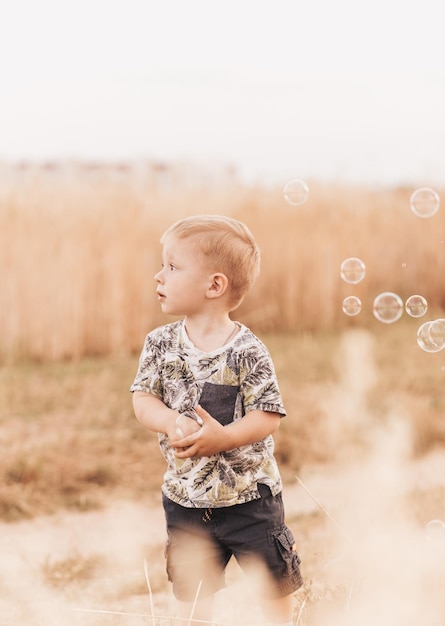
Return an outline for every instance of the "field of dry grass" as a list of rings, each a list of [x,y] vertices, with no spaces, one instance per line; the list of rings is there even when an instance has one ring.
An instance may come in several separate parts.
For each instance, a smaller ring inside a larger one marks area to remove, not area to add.
[[[425,543],[425,526],[431,519],[444,519],[445,398],[443,393],[445,352],[426,353],[417,346],[416,333],[420,321],[405,315],[396,324],[380,324],[371,314],[373,297],[383,291],[395,291],[403,298],[419,292],[429,301],[428,319],[441,316],[445,302],[443,210],[429,220],[416,218],[409,209],[410,189],[372,190],[311,185],[309,201],[299,208],[286,205],[279,189],[231,187],[170,190],[132,182],[128,177],[72,180],[44,175],[10,182],[0,193],[0,285],[0,358],[0,503],[2,564],[0,568],[0,624],[93,625],[147,623],[147,618],[117,614],[121,612],[149,613],[150,607],[141,559],[148,561],[157,614],[170,614],[169,591],[163,569],[163,530],[158,491],[164,468],[155,437],[146,433],[133,417],[129,391],[145,332],[163,321],[153,294],[153,275],[159,263],[158,238],[169,222],[187,213],[229,213],[249,223],[263,250],[262,278],[235,316],[260,334],[272,352],[288,414],[275,438],[287,496],[288,520],[297,538],[306,584],[297,597],[296,626],[361,623],[388,626],[441,623],[445,574],[443,564],[444,541]],[[247,592],[235,569],[228,574],[233,584],[220,602],[227,609],[227,596],[236,603],[235,613],[220,618],[225,624],[247,624],[240,615]],[[351,255],[364,259],[368,271],[359,285],[346,285],[339,277],[340,262]],[[363,313],[352,319],[341,313],[341,300],[351,292],[363,299]],[[117,612],[98,614],[72,611],[80,606]],[[297,475],[310,490],[308,494],[296,479]]]
[[[444,308],[445,214],[443,210],[427,220],[418,217],[409,209],[412,189],[374,190],[311,183],[308,202],[296,208],[285,201],[281,188],[244,187],[234,183],[226,187],[214,186],[162,188],[130,176],[66,177],[42,173],[5,181],[0,193],[0,231],[3,237],[0,252],[0,326],[3,330],[0,345],[0,360],[7,361],[28,358],[42,361],[137,352],[147,330],[162,321],[153,287],[153,277],[160,263],[159,237],[167,225],[181,216],[194,213],[224,213],[245,219],[259,242],[263,257],[261,278],[238,312],[238,316],[255,330],[287,332],[322,329],[337,330],[353,325],[372,326],[372,301],[380,291],[395,291],[404,299],[419,292],[427,299],[431,312]],[[351,256],[362,258],[368,268],[364,281],[350,286],[340,279],[340,262]],[[355,319],[347,318],[340,307],[344,296],[355,294],[363,301],[362,313]]]

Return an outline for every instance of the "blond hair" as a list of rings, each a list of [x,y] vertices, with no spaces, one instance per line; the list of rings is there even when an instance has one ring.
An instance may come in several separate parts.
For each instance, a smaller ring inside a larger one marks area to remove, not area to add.
[[[239,305],[259,274],[260,262],[260,251],[249,229],[243,222],[226,216],[214,215],[197,215],[184,218],[171,225],[164,233],[161,238],[162,245],[169,236],[179,239],[191,238],[196,250],[204,256],[213,270],[225,274],[229,282],[230,305],[232,311]]]

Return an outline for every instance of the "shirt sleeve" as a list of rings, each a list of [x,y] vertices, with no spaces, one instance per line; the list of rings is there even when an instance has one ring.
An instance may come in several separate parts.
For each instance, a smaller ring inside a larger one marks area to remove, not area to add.
[[[138,369],[133,383],[130,388],[130,392],[140,391],[154,395],[163,398],[163,386],[160,373],[161,369],[160,365],[162,356],[162,344],[157,333],[153,331],[146,336],[143,348],[140,356]]]
[[[245,413],[254,410],[259,410],[277,413],[284,417],[286,413],[283,403],[272,359],[266,347],[261,342],[257,345],[253,346],[243,358],[241,369],[244,373],[241,383],[240,390],[242,394]]]

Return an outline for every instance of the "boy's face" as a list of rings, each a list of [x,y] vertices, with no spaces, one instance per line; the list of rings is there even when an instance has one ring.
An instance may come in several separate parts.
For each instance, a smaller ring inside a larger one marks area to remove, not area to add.
[[[162,253],[162,268],[154,277],[157,284],[156,291],[163,313],[170,315],[192,315],[201,311],[206,299],[205,295],[212,282],[212,274],[201,255],[196,250],[190,241],[183,239],[177,239],[170,236],[164,243]]]

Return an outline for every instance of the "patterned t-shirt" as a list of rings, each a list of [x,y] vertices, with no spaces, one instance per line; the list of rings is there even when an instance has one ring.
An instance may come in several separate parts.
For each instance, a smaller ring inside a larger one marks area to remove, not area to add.
[[[183,413],[199,404],[214,418],[224,425],[240,419],[249,411],[259,410],[286,415],[272,360],[266,346],[245,326],[239,323],[240,329],[232,341],[218,349],[207,353],[196,348],[188,338],[183,321],[177,321],[158,328],[148,334],[140,357],[139,366],[131,391],[141,391],[157,396],[170,408]],[[244,503],[260,497],[256,484],[263,483],[269,486],[274,496],[281,491],[282,483],[274,453],[274,442],[271,435],[254,443],[206,457],[181,459],[176,458],[167,435],[158,433],[160,448],[167,462],[162,491],[168,498],[185,507],[215,508]]]

